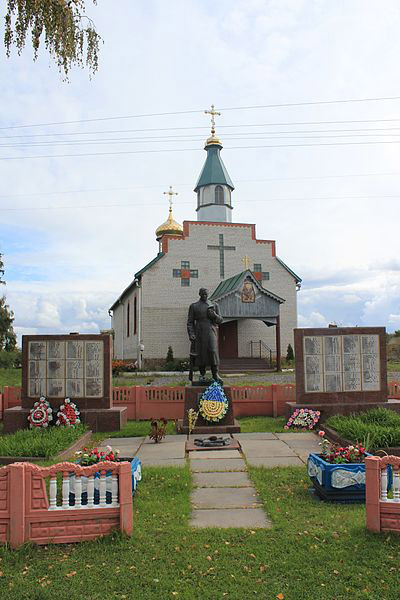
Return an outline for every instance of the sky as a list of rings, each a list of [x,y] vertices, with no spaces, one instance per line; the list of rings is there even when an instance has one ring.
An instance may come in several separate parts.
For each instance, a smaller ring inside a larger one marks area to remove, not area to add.
[[[213,103],[222,114],[217,119],[217,132],[224,146],[222,156],[235,187],[233,221],[255,223],[258,239],[276,239],[278,256],[304,279],[298,295],[298,326],[325,326],[332,321],[343,326],[385,326],[389,332],[400,328],[400,255],[399,251],[400,199],[400,4],[395,0],[220,0],[120,1],[98,0],[98,6],[87,3],[87,12],[102,37],[98,71],[91,79],[87,70],[73,69],[66,83],[42,46],[36,63],[28,46],[22,53],[0,54],[0,250],[5,264],[6,300],[14,312],[17,336],[30,333],[94,333],[111,326],[107,309],[132,280],[135,273],[158,254],[154,231],[169,215],[165,192],[171,184],[175,190],[174,216],[177,221],[196,220],[194,187],[205,158],[204,143],[209,134],[209,119],[203,112]]]

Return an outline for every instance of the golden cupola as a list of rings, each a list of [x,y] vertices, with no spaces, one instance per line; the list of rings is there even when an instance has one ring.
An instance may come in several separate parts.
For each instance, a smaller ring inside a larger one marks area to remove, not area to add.
[[[158,242],[163,235],[167,234],[174,235],[183,235],[183,226],[177,222],[173,219],[172,208],[172,196],[178,194],[172,191],[172,187],[171,185],[169,191],[163,193],[169,196],[170,207],[169,208],[169,215],[167,220],[156,229],[156,238]]]

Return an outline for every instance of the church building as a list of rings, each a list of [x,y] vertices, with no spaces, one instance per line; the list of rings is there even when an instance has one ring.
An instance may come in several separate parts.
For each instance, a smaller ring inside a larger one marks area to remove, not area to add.
[[[154,364],[154,359],[165,359],[169,345],[173,350],[174,358],[188,359],[190,345],[187,332],[188,306],[198,300],[199,289],[205,286],[209,291],[209,301],[217,303],[224,321],[219,327],[220,360],[250,357],[268,357],[271,351],[285,357],[288,344],[293,344],[293,330],[297,325],[297,293],[302,280],[276,255],[276,241],[257,239],[255,224],[235,223],[232,219],[234,186],[221,157],[222,145],[215,132],[214,111],[212,106],[212,130],[205,146],[207,156],[194,190],[197,196],[197,220],[184,221],[182,225],[173,220],[172,207],[173,190],[169,190],[170,205],[168,219],[156,229],[158,252],[154,259],[135,273],[134,278],[111,307],[114,336],[114,359],[137,359],[139,367]]]

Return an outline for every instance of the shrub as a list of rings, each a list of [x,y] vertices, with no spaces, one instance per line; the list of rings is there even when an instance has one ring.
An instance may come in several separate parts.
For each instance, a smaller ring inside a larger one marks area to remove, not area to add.
[[[400,415],[388,409],[379,407],[380,408],[374,408],[362,413],[353,414],[348,416],[340,415],[335,415],[329,418],[326,422],[328,426],[336,430],[341,436],[354,442],[359,441],[363,441],[369,438],[369,446],[371,450],[393,446],[400,446]]]
[[[16,349],[11,351],[0,350],[0,368],[21,368],[22,364],[22,354],[21,350]]]
[[[289,342],[287,349],[286,361],[288,362],[292,362],[294,359],[294,352],[292,347],[290,343]]]

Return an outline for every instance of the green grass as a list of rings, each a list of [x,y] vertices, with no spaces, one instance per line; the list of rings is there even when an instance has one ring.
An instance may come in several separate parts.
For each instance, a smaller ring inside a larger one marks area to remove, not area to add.
[[[5,368],[0,368],[0,391],[6,386],[21,386],[21,381],[22,371],[21,369],[11,368],[3,369]]]
[[[284,426],[286,423],[286,419],[283,417],[279,417],[275,418],[266,416],[259,416],[255,417],[241,417],[237,419],[239,421],[241,428],[241,433],[264,432],[282,433],[285,432]]]
[[[400,372],[400,362],[391,361],[387,363],[387,371],[390,372]]]
[[[78,544],[38,547],[27,545],[15,551],[0,546],[1,569],[0,596],[12,600],[76,600],[132,599],[149,600],[212,600],[216,599],[245,600],[252,598],[275,600],[279,593],[287,600],[398,600],[400,537],[392,534],[372,534],[365,529],[365,507],[358,505],[337,506],[316,501],[308,493],[309,481],[304,468],[293,467],[273,469],[253,468],[250,473],[273,524],[272,529],[260,530],[230,529],[191,529],[188,525],[190,511],[189,492],[192,485],[188,468],[146,468],[134,504],[134,532],[131,538],[116,534],[98,541]]]
[[[37,429],[33,430],[27,429],[20,430],[12,434],[0,435],[0,456],[33,457],[41,457],[45,458],[54,457],[74,443],[88,429],[83,424],[73,428],[52,427],[47,430]]]
[[[382,448],[392,446],[400,446],[400,415],[390,410],[383,408],[375,408],[368,411],[347,416],[341,415],[335,415],[329,418],[326,423],[330,427],[336,430],[341,436],[354,442],[358,441],[363,442],[368,439],[369,441],[369,450],[375,450]]]

